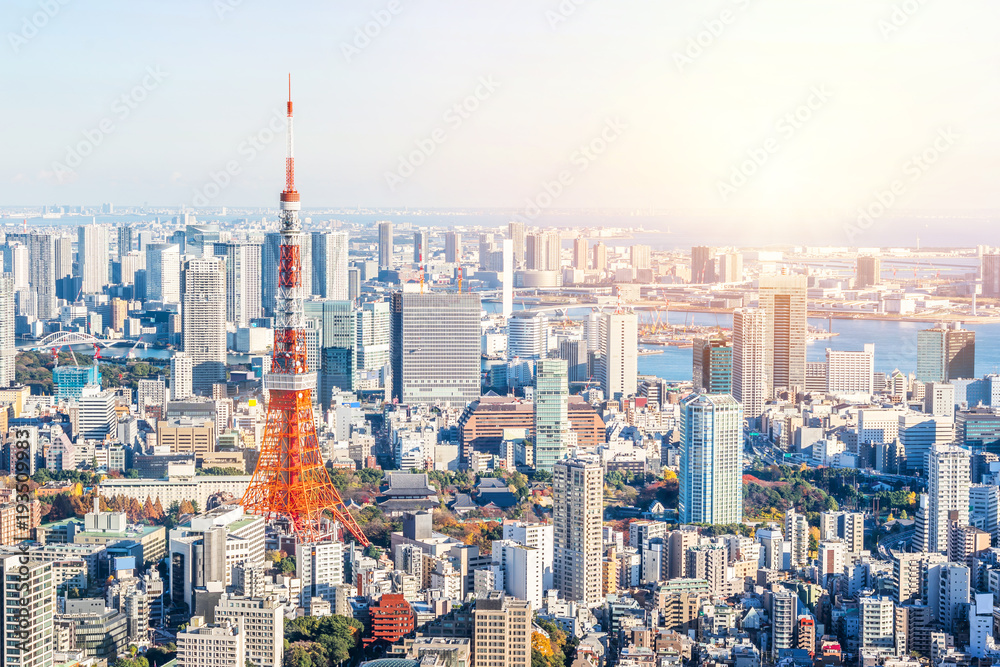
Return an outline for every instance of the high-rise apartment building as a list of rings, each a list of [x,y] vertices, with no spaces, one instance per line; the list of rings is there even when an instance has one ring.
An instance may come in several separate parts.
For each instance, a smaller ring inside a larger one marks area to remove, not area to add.
[[[785,533],[790,544],[790,563],[793,568],[804,567],[809,563],[809,526],[806,516],[798,513],[790,508],[785,515]]]
[[[170,379],[170,399],[175,401],[191,397],[193,394],[193,359],[191,355],[184,352],[175,352],[171,358],[170,365],[171,374]]]
[[[54,279],[59,279],[73,275],[73,241],[71,236],[65,235],[51,238],[48,243],[52,243],[51,260],[54,264]]]
[[[512,314],[507,323],[507,352],[508,358],[537,359],[548,354],[548,319],[544,314],[531,311],[519,311]]]
[[[19,243],[27,246],[29,254],[28,279],[30,286],[35,293],[37,315],[38,319],[51,319],[57,317],[56,279],[72,274],[72,251],[71,240],[68,236],[55,238],[49,235],[34,233],[7,233],[6,238],[7,243]],[[74,294],[70,300],[75,303],[78,295]],[[4,267],[5,273],[10,271]],[[60,274],[64,269],[66,274]]]
[[[684,401],[681,407],[681,451],[679,479],[679,513],[681,523],[702,523],[723,524],[740,523],[742,519],[742,465],[743,417],[742,407],[731,395],[696,394]]]
[[[481,390],[480,351],[480,297],[476,294],[398,292],[393,295],[392,310],[392,396],[403,404],[443,404],[462,406],[479,398]]]
[[[588,267],[589,257],[589,245],[586,238],[576,238],[573,242],[573,268],[585,271]]]
[[[528,601],[517,599],[499,592],[495,591],[476,599],[473,611],[473,655],[472,664],[478,667],[531,667],[532,606]]]
[[[0,633],[0,654],[3,658],[3,664],[12,667],[52,667],[55,631],[54,624],[56,587],[53,563],[36,561],[17,555],[0,557],[0,575],[5,583],[5,595],[0,600],[0,616],[4,624],[4,632]]]
[[[429,261],[429,233],[425,231],[416,230],[413,236],[413,262],[423,264]]]
[[[774,593],[771,599],[772,641],[772,655],[776,658],[780,650],[795,648],[794,636],[798,614],[798,598],[793,591],[783,589]]]
[[[883,596],[860,597],[859,604],[860,648],[887,655],[895,655],[895,606],[891,598]]]
[[[358,340],[357,351],[358,369],[365,371],[376,371],[388,368],[391,358],[391,333],[392,329],[391,304],[387,301],[364,303],[358,315],[357,326],[357,336]]]
[[[602,367],[602,388],[607,399],[615,399],[636,394],[638,379],[638,319],[636,313],[620,309],[613,312],[601,314],[600,332]]]
[[[14,283],[12,275],[8,273],[0,273],[0,387],[7,387],[13,385],[15,380],[15,365],[17,351],[15,347],[15,314]]]
[[[133,243],[133,228],[130,224],[117,227],[117,257],[120,259],[132,251]]]
[[[693,387],[695,392],[714,394],[732,394],[733,349],[732,345],[722,333],[702,338],[695,338],[693,342]]]
[[[348,265],[349,243],[347,231],[312,232],[312,294],[322,298],[342,301],[349,300],[348,279]]]
[[[947,551],[949,521],[954,520],[963,526],[969,525],[970,476],[971,458],[968,450],[958,446],[936,444],[931,447],[928,453],[928,489],[929,504],[927,520],[928,550],[939,553]]]
[[[763,411],[764,404],[770,394],[766,370],[765,340],[766,336],[766,315],[762,309],[740,308],[733,312],[733,339],[732,394],[743,407],[745,417],[752,423],[758,420]]]
[[[935,328],[919,331],[917,341],[917,380],[923,382],[947,382],[951,380],[975,378],[975,331],[963,329],[961,323],[939,324]]]
[[[716,282],[715,261],[713,248],[704,246],[696,246],[691,248],[691,284],[710,284]]]
[[[992,253],[982,255],[981,264],[982,296],[993,298],[1000,297],[1000,254]]]
[[[462,240],[460,232],[448,231],[445,236],[445,261],[448,263],[457,263],[461,261],[462,253]]]
[[[638,244],[630,247],[630,262],[632,270],[646,270],[651,268],[651,251],[650,246]]]
[[[297,543],[295,549],[296,575],[301,581],[301,593],[300,606],[307,609],[309,600],[313,598],[321,598],[335,605],[338,586],[344,583],[344,543],[335,541],[312,543]]]
[[[192,360],[192,385],[195,392],[209,392],[214,383],[226,381],[226,289],[225,260],[221,258],[207,257],[192,259],[186,262],[182,274],[182,304],[183,348]]]
[[[245,636],[244,645],[246,660],[259,667],[281,667],[283,658],[284,626],[284,605],[273,596],[255,598],[223,594],[215,608],[215,623],[220,624],[229,623],[242,629]]]
[[[104,288],[109,283],[109,250],[108,227],[92,224],[78,227],[78,241],[77,250],[78,262],[82,279],[82,293],[102,293]]]
[[[495,584],[498,590],[502,590],[512,597],[530,602],[532,608],[540,608],[543,601],[543,571],[542,554],[540,550],[509,540],[494,540],[492,544],[492,568],[495,574]]]
[[[551,472],[555,464],[566,456],[570,430],[568,415],[568,374],[566,361],[559,359],[542,359],[536,364],[535,401],[535,468]]]
[[[820,540],[842,539],[845,544],[848,553],[859,553],[864,550],[864,517],[863,513],[840,511],[822,512],[820,516]]]
[[[607,247],[602,241],[598,241],[592,248],[592,257],[593,269],[599,272],[603,272],[607,270]]]
[[[873,256],[858,256],[856,262],[855,288],[865,288],[874,286],[880,284],[881,280],[881,261],[879,257]]]
[[[602,601],[602,584],[603,468],[599,460],[575,458],[561,461],[554,466],[553,488],[554,560],[554,586],[565,600],[579,602],[593,607]]]
[[[539,550],[541,554],[543,572],[542,587],[543,591],[553,588],[554,533],[553,524],[528,523],[506,519],[503,523],[503,539],[512,541]]]
[[[113,439],[117,437],[118,429],[118,419],[115,410],[115,397],[113,391],[98,391],[96,387],[92,391],[84,390],[79,400],[79,431],[80,437],[90,440],[102,441],[107,437]]]
[[[780,389],[801,390],[805,388],[807,325],[807,277],[803,275],[762,275],[759,279],[759,303],[766,316],[765,365],[771,391],[776,391]]]
[[[238,327],[249,327],[251,320],[262,316],[262,284],[261,261],[262,253],[260,244],[232,242],[224,243],[214,243],[214,255],[225,259],[226,283],[226,321]]]
[[[864,394],[871,395],[874,391],[874,361],[875,357],[874,344],[865,344],[863,351],[847,351],[826,349],[827,371],[827,392],[831,394]]]
[[[743,282],[743,257],[741,253],[736,252],[721,254],[718,259],[718,267],[717,276],[718,282],[725,283],[739,283]]]
[[[507,236],[513,243],[513,258],[516,267],[523,267],[525,259],[525,224],[522,222],[512,221],[508,223]]]
[[[181,257],[180,248],[177,244],[167,243],[154,243],[146,246],[147,294],[147,300],[168,303],[180,303],[180,287]]]

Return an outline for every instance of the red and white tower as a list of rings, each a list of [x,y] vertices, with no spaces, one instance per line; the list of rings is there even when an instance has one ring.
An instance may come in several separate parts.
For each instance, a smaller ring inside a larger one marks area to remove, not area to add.
[[[241,503],[247,513],[285,519],[300,542],[316,542],[330,537],[329,531],[324,529],[324,511],[348,530],[359,543],[366,546],[370,543],[344,505],[326,470],[316,435],[311,394],[317,385],[317,374],[308,368],[302,285],[300,202],[294,183],[292,107],[289,76],[289,100],[287,104],[287,133],[286,184],[280,198],[281,235],[272,366],[263,379],[269,394],[266,425],[258,463]]]

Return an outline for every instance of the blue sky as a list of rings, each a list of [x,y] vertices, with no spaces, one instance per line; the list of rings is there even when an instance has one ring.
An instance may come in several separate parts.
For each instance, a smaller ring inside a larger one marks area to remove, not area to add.
[[[899,181],[897,209],[998,210],[998,80],[1000,3],[977,0],[950,3],[934,0],[385,0],[266,2],[262,0],[7,1],[0,5],[4,138],[0,161],[0,205],[77,204],[191,204],[216,175],[226,186],[208,190],[210,205],[273,205],[281,188],[284,136],[267,137],[270,118],[283,110],[286,73],[292,72],[299,190],[305,206],[522,207],[561,180],[553,206],[692,210],[753,210],[776,215],[798,210],[850,210],[867,206]],[[376,12],[386,22],[363,48],[349,47]],[[927,152],[934,162],[906,172],[911,157]],[[69,173],[62,170],[77,146],[88,152]],[[230,163],[237,167],[229,179],[218,176]],[[448,113],[464,101],[473,111]],[[245,142],[256,134],[260,150]]]

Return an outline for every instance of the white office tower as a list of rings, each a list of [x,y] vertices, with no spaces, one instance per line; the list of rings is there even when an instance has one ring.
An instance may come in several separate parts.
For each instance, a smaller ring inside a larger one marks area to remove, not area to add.
[[[970,524],[992,535],[992,539],[995,544],[1000,536],[1000,486],[989,484],[973,484],[970,488]]]
[[[964,618],[964,606],[970,602],[970,568],[964,564],[950,563],[941,563],[928,565],[926,578],[927,594],[927,603],[934,618],[946,633],[955,633],[958,625]]]
[[[870,650],[880,655],[892,655],[896,652],[895,629],[894,621],[895,613],[895,607],[892,599],[883,596],[860,597],[859,604],[859,623],[861,631],[860,646],[862,650]]]
[[[638,320],[636,312],[627,312],[621,306],[613,312],[601,314],[600,334],[602,366],[603,370],[602,387],[606,399],[613,400],[633,395],[637,392],[638,374],[637,364],[638,354]]]
[[[175,352],[170,362],[170,400],[176,401],[191,397],[193,394],[192,376],[193,366],[193,360],[191,356],[184,352]]]
[[[300,606],[307,609],[309,600],[316,597],[321,598],[335,605],[336,601],[336,587],[344,582],[344,544],[338,540],[311,544],[297,543],[295,549],[296,575],[301,581],[301,593]]]
[[[260,244],[230,242],[214,244],[214,256],[225,258],[226,296],[226,321],[238,327],[249,328],[251,320],[262,316],[262,250]]]
[[[103,441],[106,437],[113,439],[117,437],[117,429],[118,421],[115,409],[115,397],[112,391],[100,391],[97,386],[83,388],[83,393],[79,400],[79,434],[82,439]]]
[[[927,457],[932,447],[937,444],[944,445],[954,442],[955,436],[955,426],[954,419],[950,417],[936,417],[921,413],[908,413],[900,414],[894,411],[884,411],[886,415],[898,414],[898,423],[893,426],[898,433],[899,441],[903,448],[907,472],[926,472],[928,464]],[[898,434],[888,431],[893,425],[886,425],[886,436],[881,442],[891,442]],[[859,442],[866,441],[859,437]],[[870,411],[860,411],[865,414]]]
[[[601,349],[601,313],[596,310],[591,310],[583,320],[583,337],[586,342],[588,352],[599,352]]]
[[[820,540],[828,540],[838,538],[844,541],[846,548],[849,553],[857,554],[864,550],[864,515],[861,513],[840,511],[822,512],[820,516]]]
[[[14,282],[10,273],[2,273],[0,277],[0,387],[7,387],[13,385],[15,380],[15,363],[16,359],[15,334]]]
[[[552,524],[545,524],[527,523],[518,521],[506,520],[503,523],[503,540],[508,540],[539,550],[541,555],[543,574],[542,589],[547,590],[553,588],[553,569],[554,529]]]
[[[503,590],[506,594],[530,602],[533,608],[541,608],[543,596],[543,577],[542,554],[540,550],[519,544],[511,540],[494,540],[492,546],[492,560],[495,572],[499,570],[503,573]]]
[[[935,382],[925,383],[924,402],[924,412],[936,417],[941,417],[951,419],[955,417],[955,385],[948,383]]]
[[[503,314],[505,318],[509,318],[513,311],[513,277],[515,261],[514,252],[514,241],[510,239],[504,239],[502,243],[503,279],[503,291],[502,298]]]
[[[182,277],[182,305],[183,349],[192,358],[192,384],[194,391],[209,392],[214,383],[226,381],[226,297],[225,262],[218,257],[192,259],[186,262]]]
[[[393,268],[393,254],[394,246],[393,223],[390,221],[382,221],[377,223],[378,235],[379,267],[380,270],[387,270]]]
[[[957,511],[956,519],[961,526],[969,525],[970,473],[970,455],[968,450],[952,445],[933,445],[928,455],[928,495],[929,501],[927,530],[929,551],[942,552],[947,551],[949,514]]]
[[[780,530],[766,529],[759,529],[756,533],[756,539],[761,544],[760,555],[760,568],[778,571],[783,570],[783,547],[784,541],[783,536]]]
[[[511,315],[507,322],[507,348],[508,358],[518,357],[529,359],[536,359],[546,356],[547,352],[548,328],[548,319],[544,314],[527,311],[520,311]]]
[[[765,357],[769,388],[773,391],[784,389],[795,391],[805,389],[807,321],[807,277],[803,275],[762,275],[759,279],[759,304],[766,314]]]
[[[987,657],[987,651],[994,648],[993,643],[993,593],[976,593],[970,610],[969,627],[970,638],[969,645],[969,652],[973,658],[983,659]]]
[[[772,637],[772,656],[777,657],[779,650],[795,648],[794,636],[797,623],[797,595],[789,590],[783,589],[774,593],[771,599]]]
[[[445,261],[448,263],[460,263],[462,255],[462,240],[460,232],[450,231],[445,234]]]
[[[597,459],[566,459],[555,465],[553,484],[554,499],[553,508],[554,542],[554,586],[565,600],[578,602],[591,607],[601,603],[603,578],[602,565],[603,487],[603,467]]]
[[[4,665],[11,667],[52,667],[55,631],[53,624],[56,590],[54,583],[53,563],[30,560],[19,554],[0,558],[0,575],[7,584],[5,594],[0,600],[0,610],[5,630],[0,637],[0,645]]]
[[[809,538],[809,527],[807,518],[790,508],[785,514],[785,532],[790,543],[791,564],[792,568],[808,566]]]
[[[176,661],[177,667],[246,667],[246,632],[236,624],[228,623],[217,625],[206,625],[204,616],[192,616],[188,622],[186,629],[177,633],[176,637],[177,653]]]
[[[157,243],[146,246],[147,291],[147,300],[168,303],[180,303],[180,287],[181,255],[179,245],[170,243]]]
[[[733,336],[732,389],[734,398],[743,406],[744,416],[752,425],[761,416],[764,404],[770,394],[765,367],[765,350],[766,318],[763,310],[751,308],[739,308],[733,312]]]
[[[347,232],[334,231],[330,232],[312,232],[312,294],[323,298],[341,301],[349,300],[348,279],[348,263],[349,241]],[[426,235],[424,235],[424,244],[426,247]]]
[[[684,401],[681,407],[681,450],[679,480],[679,514],[681,523],[733,524],[742,522],[742,468],[743,414],[741,405],[729,394],[692,395]]]
[[[82,292],[100,294],[109,281],[108,269],[109,265],[109,250],[108,227],[92,224],[78,227],[78,237],[77,254],[82,280]]]
[[[283,662],[284,622],[284,605],[273,596],[258,598],[223,595],[215,609],[215,623],[222,624],[229,622],[240,627],[245,634],[245,656],[247,661],[259,667],[281,667]]]
[[[874,344],[865,344],[863,351],[842,351],[826,349],[827,369],[827,392],[834,395],[859,398],[870,397],[874,392],[874,365],[875,353]]]
[[[743,282],[743,257],[741,253],[735,252],[725,254],[718,256],[718,266],[719,270],[718,281],[724,283],[738,283]]]

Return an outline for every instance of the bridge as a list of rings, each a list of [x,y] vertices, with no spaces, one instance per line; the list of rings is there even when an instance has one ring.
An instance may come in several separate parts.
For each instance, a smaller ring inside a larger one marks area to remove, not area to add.
[[[98,347],[109,349],[118,344],[128,344],[137,345],[142,341],[141,336],[137,339],[132,338],[104,339],[98,338],[88,333],[80,332],[60,331],[48,335],[39,340],[23,343],[17,346],[17,349],[34,351],[77,346]]]

